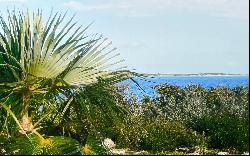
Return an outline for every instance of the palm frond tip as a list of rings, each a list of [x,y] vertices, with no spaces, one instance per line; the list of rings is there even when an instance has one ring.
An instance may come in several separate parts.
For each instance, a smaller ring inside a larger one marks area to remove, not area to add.
[[[0,23],[1,27],[0,32],[0,68],[9,68],[9,75],[13,77],[16,81],[29,79],[33,77],[52,78],[58,78],[62,79],[67,83],[71,85],[86,85],[94,83],[98,81],[98,77],[105,79],[106,78],[111,78],[120,74],[124,77],[125,72],[124,68],[116,68],[116,70],[111,70],[124,61],[119,59],[118,60],[119,54],[114,54],[115,49],[110,49],[112,42],[107,41],[109,40],[101,36],[103,35],[96,35],[92,37],[85,35],[85,32],[88,27],[83,28],[82,26],[78,27],[73,22],[73,17],[63,26],[62,24],[67,14],[62,15],[57,13],[51,16],[45,24],[43,23],[42,12],[38,11],[37,13],[33,13],[33,17],[31,19],[27,11],[24,15],[18,14],[17,16],[15,12],[9,13],[7,22],[0,16]]]

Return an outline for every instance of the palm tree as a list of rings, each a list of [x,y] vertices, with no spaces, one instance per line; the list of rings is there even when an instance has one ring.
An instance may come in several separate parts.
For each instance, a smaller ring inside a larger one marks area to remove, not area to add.
[[[88,37],[85,32],[88,27],[77,26],[73,21],[73,17],[62,27],[66,14],[52,14],[44,25],[41,11],[34,12],[31,20],[28,12],[25,13],[12,11],[8,16],[7,20],[0,16],[0,117],[1,131],[5,131],[8,135],[25,135],[30,139],[32,135],[43,140],[42,148],[50,141],[38,132],[42,123],[51,121],[58,122],[76,116],[84,116],[94,113],[89,110],[90,108],[97,109],[102,112],[106,108],[109,110],[113,109],[117,111],[122,108],[109,101],[104,104],[108,105],[103,107],[103,103],[90,96],[94,94],[87,91],[93,91],[93,88],[100,88],[109,90],[109,86],[129,77],[132,74],[124,67],[120,67],[120,63],[124,61],[119,59],[119,53],[114,53],[115,48],[111,49],[111,43],[101,35],[96,34]],[[86,95],[93,99],[87,102]],[[101,91],[99,94],[105,95]],[[94,104],[93,100],[98,104]]]

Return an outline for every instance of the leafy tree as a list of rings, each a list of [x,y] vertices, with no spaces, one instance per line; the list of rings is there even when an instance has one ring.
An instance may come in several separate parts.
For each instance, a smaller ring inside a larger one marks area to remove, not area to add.
[[[64,148],[73,148],[78,143],[68,138],[53,137],[51,138],[46,136],[47,134],[60,135],[66,135],[70,136],[76,134],[81,137],[78,133],[84,132],[88,132],[88,128],[94,127],[104,120],[103,118],[108,118],[112,121],[114,117],[119,117],[119,112],[125,113],[125,110],[114,102],[113,94],[110,90],[110,85],[127,78],[132,74],[124,67],[120,67],[120,63],[124,61],[118,58],[119,54],[113,54],[116,49],[110,49],[111,43],[101,35],[96,34],[88,37],[85,32],[88,27],[77,26],[73,21],[73,17],[63,25],[66,14],[51,14],[45,25],[43,20],[41,11],[34,12],[31,19],[28,12],[25,13],[13,11],[9,13],[7,20],[0,16],[0,119],[0,130],[9,136],[19,136],[13,143],[22,147],[21,153],[40,154],[44,153],[51,154],[65,154]],[[58,143],[53,144],[61,140],[60,148],[57,148]],[[26,147],[27,139],[31,145]],[[56,153],[50,153],[57,147]],[[71,153],[71,151],[67,151],[66,153]]]

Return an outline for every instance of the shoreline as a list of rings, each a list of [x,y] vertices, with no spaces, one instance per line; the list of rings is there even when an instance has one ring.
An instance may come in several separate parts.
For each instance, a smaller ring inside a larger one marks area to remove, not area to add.
[[[148,74],[144,73],[140,75],[147,76],[250,76],[247,74],[236,74],[220,73],[206,73],[190,74]]]

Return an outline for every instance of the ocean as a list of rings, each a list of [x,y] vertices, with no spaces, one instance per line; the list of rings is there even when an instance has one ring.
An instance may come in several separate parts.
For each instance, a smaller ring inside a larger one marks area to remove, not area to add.
[[[129,89],[126,93],[135,93],[140,99],[143,95],[147,95],[151,97],[157,96],[157,94],[153,88],[157,85],[165,83],[176,85],[182,87],[193,84],[196,85],[200,85],[204,87],[205,88],[209,88],[221,86],[232,88],[239,86],[249,86],[249,77],[247,76],[157,76],[151,77],[153,76],[150,76],[146,77],[137,77],[133,78],[136,82],[133,82],[133,81],[129,79],[124,81],[118,84],[121,85],[125,84],[129,85]],[[138,83],[139,87],[135,84]],[[140,87],[143,88],[141,90]]]

